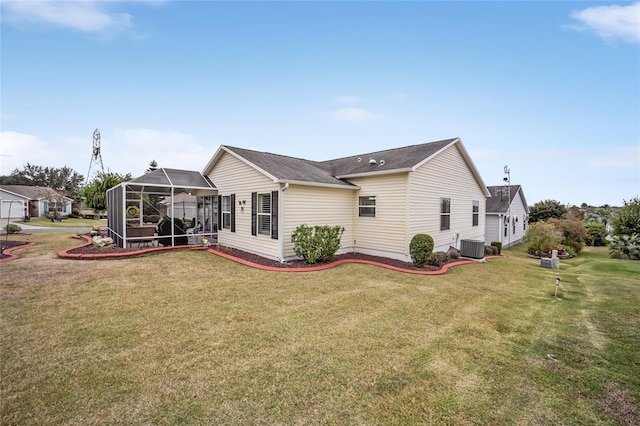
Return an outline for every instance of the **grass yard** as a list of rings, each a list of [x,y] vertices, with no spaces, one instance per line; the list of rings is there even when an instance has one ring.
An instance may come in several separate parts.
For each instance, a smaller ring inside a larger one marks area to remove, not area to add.
[[[79,243],[64,233],[37,233],[28,237],[39,244],[17,252],[21,259],[0,264],[0,328],[1,424],[268,424],[528,424],[640,424],[640,262],[609,260],[606,249],[585,248],[580,258],[562,261],[560,272],[541,268],[520,247],[505,251],[505,257],[487,263],[454,268],[441,277],[414,276],[365,265],[347,265],[321,272],[283,273],[257,271],[202,251],[176,251],[135,259],[100,261],[76,261],[57,259],[56,251]],[[555,277],[561,277],[558,300],[554,299]]]
[[[56,221],[52,222],[49,218],[39,217],[33,217],[27,222],[23,224],[32,226],[53,227],[83,227],[102,226],[106,226],[106,219],[96,219],[74,218],[65,218],[59,222]],[[16,221],[15,224],[22,225],[23,221]]]

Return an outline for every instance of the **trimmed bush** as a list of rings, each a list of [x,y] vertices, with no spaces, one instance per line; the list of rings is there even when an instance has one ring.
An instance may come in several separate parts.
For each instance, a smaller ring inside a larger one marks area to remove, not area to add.
[[[428,261],[428,265],[440,267],[441,266],[449,260],[449,255],[445,252],[439,251],[437,252],[433,252],[430,257]]]
[[[297,227],[292,234],[291,241],[294,245],[294,250],[295,254],[303,259],[307,263],[311,264],[328,259],[335,255],[340,246],[341,237],[344,231],[344,227],[340,226],[318,225],[312,227],[304,224]]]
[[[433,239],[430,235],[426,234],[415,234],[410,243],[410,253],[412,262],[416,267],[421,268],[425,266],[429,260],[433,251],[434,245]]]
[[[498,255],[498,249],[496,246],[490,245],[485,245],[485,250],[484,252],[486,256],[491,256]]]
[[[502,245],[502,243],[498,241],[491,241],[490,245],[496,247],[498,251],[497,252],[498,255],[501,255]]]
[[[586,244],[590,246],[604,246],[607,244],[606,237],[606,225],[603,223],[593,222],[585,223],[586,236],[585,239]]]
[[[21,232],[22,230],[23,229],[19,226],[15,224],[9,224],[5,226],[4,229],[8,234],[17,233]]]

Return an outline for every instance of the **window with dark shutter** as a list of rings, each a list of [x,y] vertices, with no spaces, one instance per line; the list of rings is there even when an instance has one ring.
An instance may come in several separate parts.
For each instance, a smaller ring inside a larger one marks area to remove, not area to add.
[[[271,196],[271,238],[278,240],[278,191],[272,191]]]
[[[251,196],[251,234],[255,236],[256,234],[257,236],[257,192],[253,192]]]
[[[230,215],[230,219],[231,223],[230,224],[230,228],[231,232],[235,232],[235,206],[236,198],[235,194],[231,194],[230,198],[231,210]]]

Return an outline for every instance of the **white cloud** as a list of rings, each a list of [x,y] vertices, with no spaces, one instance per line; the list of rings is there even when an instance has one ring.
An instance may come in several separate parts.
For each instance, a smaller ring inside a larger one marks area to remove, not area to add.
[[[133,28],[133,16],[127,13],[112,11],[112,8],[123,2],[85,0],[87,1],[31,0],[23,0],[21,1],[2,1],[0,5],[3,11],[3,21],[20,26],[37,24],[69,29],[82,32],[99,33],[106,34]],[[149,2],[154,4],[159,2]]]
[[[593,31],[600,37],[607,40],[612,40],[619,39],[631,43],[640,43],[640,2],[625,6],[614,5],[606,6],[595,6],[574,12],[570,15],[575,19],[581,22],[581,25],[570,26],[571,29],[586,31]]]
[[[369,111],[360,108],[352,107],[346,107],[334,111],[330,113],[330,117],[335,121],[344,122],[358,123],[376,120],[378,116]]]
[[[156,160],[161,167],[201,171],[214,153],[216,149],[205,148],[196,137],[184,133],[140,128],[138,129],[118,129],[101,131],[101,154],[105,170],[124,174],[129,172],[135,177],[143,174],[152,160]],[[68,166],[84,176],[88,172],[92,157],[92,136],[90,132],[86,137],[75,136],[46,140],[37,136],[10,131],[1,131],[0,136],[0,175],[8,175],[15,169],[21,170],[26,163],[42,166],[57,167]],[[99,167],[92,164],[91,175],[98,171]]]
[[[345,95],[341,96],[337,96],[335,99],[336,102],[346,104],[351,104],[359,102],[361,100],[359,96],[353,95]]]
[[[35,165],[58,167],[66,165],[63,161],[63,156],[60,150],[56,148],[56,144],[49,143],[36,136],[12,131],[0,131],[0,148],[0,175],[7,175],[16,169],[21,170],[25,164],[29,163]]]

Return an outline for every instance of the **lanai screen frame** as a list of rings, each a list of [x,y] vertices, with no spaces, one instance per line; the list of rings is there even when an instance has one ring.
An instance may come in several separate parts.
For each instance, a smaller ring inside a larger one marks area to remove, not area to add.
[[[137,194],[139,203],[138,209],[139,214],[137,226],[144,226],[144,195],[158,195],[170,198],[171,212],[174,212],[174,199],[177,194],[186,193],[196,196],[197,220],[201,218],[204,224],[209,219],[209,227],[192,234],[176,234],[172,218],[168,218],[172,221],[170,235],[164,235],[163,238],[171,238],[171,245],[175,245],[175,238],[187,236],[200,238],[207,237],[213,241],[217,241],[217,231],[216,227],[218,211],[217,204],[217,189],[209,178],[196,171],[160,168],[130,181],[121,183],[107,191],[107,222],[108,234],[119,247],[125,248],[129,243],[149,239],[148,237],[127,237],[127,223],[133,223],[135,219],[127,218],[127,209],[129,205],[127,194]],[[206,205],[210,206],[209,218],[199,216],[201,202],[204,216]],[[210,203],[205,202],[210,198]]]

